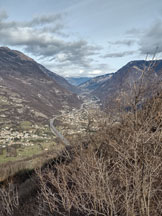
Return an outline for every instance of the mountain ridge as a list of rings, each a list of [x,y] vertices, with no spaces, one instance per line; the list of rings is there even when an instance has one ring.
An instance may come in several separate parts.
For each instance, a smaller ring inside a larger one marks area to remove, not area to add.
[[[110,79],[113,73],[109,73],[109,74],[102,75],[92,78],[89,80],[83,83],[78,86],[80,89],[85,89],[90,91],[94,91],[96,88],[107,80]]]
[[[106,101],[106,104],[110,102],[112,98],[116,98],[120,99],[121,93],[127,92],[127,93],[131,90],[131,86],[135,85],[134,84],[134,83],[138,83],[142,75],[143,77],[143,82],[148,83],[148,86],[162,81],[162,60],[147,60],[149,61],[141,60],[136,60],[129,62],[124,66],[114,73],[111,78],[103,83],[95,89],[92,93],[99,97],[105,104]]]
[[[83,83],[93,78],[87,77],[65,77],[66,80],[70,83],[75,86],[78,86]]]
[[[81,103],[81,102],[75,92],[70,91],[71,85],[63,78],[58,75],[52,74],[53,73],[29,57],[18,51],[12,50],[8,48],[4,47],[0,47],[0,121],[2,122],[5,118],[11,120],[24,120],[43,121],[48,119],[55,114],[65,109],[79,108]]]

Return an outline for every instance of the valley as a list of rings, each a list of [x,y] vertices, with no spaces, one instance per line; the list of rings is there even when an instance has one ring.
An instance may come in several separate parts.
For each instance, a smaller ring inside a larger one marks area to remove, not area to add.
[[[60,144],[64,146],[69,145],[82,137],[83,139],[90,133],[94,133],[99,130],[102,123],[107,121],[107,116],[105,107],[111,111],[109,107],[113,101],[122,103],[122,95],[130,94],[133,83],[138,81],[145,67],[149,68],[143,78],[145,83],[151,86],[151,82],[155,82],[162,79],[161,70],[162,72],[161,61],[154,61],[154,71],[149,65],[150,61],[134,61],[129,63],[115,73],[105,75],[92,78],[82,78],[85,82],[76,86],[69,84],[65,79],[50,71],[30,58],[19,52],[2,46],[0,49],[0,127],[1,131],[0,136],[0,164],[31,158],[58,148]],[[149,93],[145,93],[144,98]],[[149,73],[149,79],[146,78]]]
[[[74,210],[74,215],[78,215],[78,200],[74,200],[73,197],[79,197],[79,203],[85,198],[83,194],[90,200],[86,212],[84,206],[88,204],[83,201],[81,211],[89,214],[94,199],[103,206],[109,206],[109,193],[106,189],[108,184],[112,188],[121,191],[115,194],[114,203],[118,207],[118,196],[125,193],[125,174],[133,186],[133,190],[143,183],[141,174],[145,168],[144,179],[156,172],[159,177],[162,172],[157,170],[161,165],[161,158],[162,154],[161,145],[162,140],[161,131],[162,126],[161,119],[162,65],[161,61],[152,61],[154,68],[150,68],[150,61],[138,61],[130,62],[115,73],[87,79],[82,83],[72,87],[65,79],[50,71],[23,54],[6,48],[0,48],[0,173],[0,205],[4,205],[3,200],[12,198],[12,203],[16,196],[21,204],[12,209],[13,214],[6,216],[17,216],[17,211],[22,216],[22,212],[26,215],[30,206],[30,212],[33,216],[38,215],[37,209],[42,210],[41,215],[51,215],[60,211],[59,206],[66,215],[70,215],[71,207],[69,212],[61,201],[66,203],[67,199],[71,206],[75,203]],[[107,207],[102,207],[101,212],[106,216],[108,211]],[[101,188],[101,201],[96,196]],[[50,205],[56,202],[56,207],[51,211]],[[132,196],[132,185],[128,191]],[[2,211],[6,212],[6,207],[2,207]],[[47,206],[41,206],[44,201]],[[138,181],[136,177],[140,173]],[[9,190],[9,194],[3,192]],[[102,201],[103,196],[107,198]],[[134,198],[138,200],[138,195]],[[55,199],[57,195],[60,199]]]
[[[89,98],[83,94],[79,96],[83,101],[83,102],[79,110],[74,108],[70,111],[66,110],[62,110],[60,115],[55,115],[52,119],[48,119],[45,125],[33,123],[33,121],[16,121],[13,126],[12,121],[7,122],[1,125],[0,144],[0,163],[3,163],[11,161],[15,161],[27,158],[44,152],[45,151],[49,151],[54,148],[58,145],[56,139],[59,138],[59,134],[62,138],[61,141],[66,139],[63,137],[67,137],[67,139],[72,140],[78,136],[83,136],[87,133],[88,121],[90,116],[95,116],[97,117],[95,112],[99,112],[99,100],[94,97]],[[97,129],[97,124],[95,118],[93,117],[93,130]],[[53,124],[55,130],[55,134],[52,133],[51,128]]]
[[[90,118],[93,118],[93,127],[92,125],[93,130],[98,129],[97,124],[97,120],[99,121],[98,116],[99,118],[99,113],[101,113],[100,106],[100,101],[98,98],[94,97],[91,97],[83,94],[79,96],[82,98],[83,102],[83,103],[80,108],[81,109],[73,109],[72,111],[68,112],[62,112],[62,114],[52,119],[51,120],[51,124],[60,131],[65,136],[69,137],[69,139],[73,139],[78,136],[80,135],[82,136],[86,135],[88,126],[89,124]]]
[[[51,0],[31,0],[25,1],[15,0],[0,0],[0,216],[162,216],[162,36],[162,0],[153,1],[149,0],[131,1],[122,0],[118,1],[109,0]]]

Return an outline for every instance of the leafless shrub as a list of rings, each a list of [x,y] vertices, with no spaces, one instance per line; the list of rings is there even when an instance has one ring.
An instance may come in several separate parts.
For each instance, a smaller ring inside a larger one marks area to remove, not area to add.
[[[117,215],[115,203],[116,205],[119,200],[114,199],[116,193],[118,193],[118,188],[112,188],[112,185],[110,184],[112,177],[107,170],[107,166],[103,159],[98,157],[96,153],[92,151],[87,151],[80,149],[80,152],[75,152],[75,158],[72,163],[68,164],[64,164],[55,166],[55,173],[52,169],[48,169],[42,173],[43,172],[37,172],[40,181],[41,191],[40,196],[43,200],[42,205],[44,211],[48,209],[49,213],[52,215],[57,212],[61,215],[77,215],[77,213],[80,215]]]
[[[138,83],[134,83],[131,94],[125,95],[124,104],[117,106],[117,111],[119,122],[115,125],[112,117],[109,124],[101,124],[99,131],[92,135],[89,132],[89,145],[87,149],[83,149],[77,146],[73,154],[73,160],[69,163],[63,163],[55,165],[42,171],[37,171],[40,185],[40,190],[41,210],[40,215],[94,215],[113,216],[117,215],[124,216],[158,216],[162,215],[162,164],[161,160],[162,156],[162,93],[159,94],[159,89],[155,89],[155,85],[151,85],[151,88],[158,91],[152,91],[151,97],[147,97],[148,85],[144,81],[143,77],[150,74],[146,71],[142,72]],[[129,109],[124,109],[124,107],[129,107]]]
[[[1,187],[0,190],[0,198],[1,210],[0,208],[1,215],[8,216],[14,216],[14,212],[19,206],[19,198],[17,188],[14,184],[10,183],[6,186],[8,187],[5,186]]]

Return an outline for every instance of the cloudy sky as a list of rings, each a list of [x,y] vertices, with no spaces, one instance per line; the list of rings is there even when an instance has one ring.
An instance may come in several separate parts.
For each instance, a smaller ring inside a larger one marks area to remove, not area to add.
[[[7,46],[10,48],[19,50],[30,56],[54,72],[64,76],[73,76],[77,77],[84,76],[94,76],[114,72],[129,61],[140,59],[145,59],[148,53],[150,59],[156,50],[156,58],[162,58],[162,0],[84,0],[0,0],[0,46]]]

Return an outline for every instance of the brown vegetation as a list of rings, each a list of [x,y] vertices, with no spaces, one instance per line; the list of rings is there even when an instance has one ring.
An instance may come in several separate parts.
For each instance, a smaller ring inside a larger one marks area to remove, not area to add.
[[[13,216],[13,212],[19,207],[19,201],[18,192],[16,186],[14,184],[8,183],[10,184],[6,187],[4,186],[0,188],[0,199],[1,203],[0,214],[4,216]]]
[[[162,164],[161,160],[162,156],[162,95],[158,91],[150,97],[145,99],[141,96],[146,94],[146,85],[134,85],[132,97],[128,100],[129,109],[125,111],[124,109],[117,110],[119,122],[101,125],[101,130],[89,137],[88,149],[84,149],[77,147],[74,153],[74,158],[71,163],[59,164],[46,169],[42,172],[38,172],[41,192],[39,196],[40,204],[39,209],[41,215],[108,215],[113,216],[117,215],[126,216],[158,216],[162,215]]]
[[[56,215],[83,216],[87,215],[92,216],[158,216],[162,215],[162,144],[162,94],[159,88],[152,92],[150,97],[147,96],[148,84],[143,85],[142,74],[138,83],[134,83],[131,94],[126,95],[125,100],[121,100],[122,104],[116,105],[115,116],[110,116],[109,121],[100,125],[100,129],[95,133],[91,133],[88,127],[87,142],[83,147],[81,139],[72,149],[65,151],[64,157],[48,164],[44,169],[36,169],[38,190],[34,197],[29,198],[33,200],[31,205],[27,204],[28,200],[24,201],[23,206],[16,215],[28,215],[26,207],[33,207],[31,215],[38,216],[52,216]],[[155,86],[148,87],[155,90]],[[15,215],[13,210],[11,215]]]
[[[42,210],[42,215],[46,215],[44,211],[47,211],[47,215],[55,215],[56,211],[60,215],[133,215],[147,216],[156,215],[161,215],[162,203],[162,195],[161,191],[162,187],[161,183],[162,173],[162,164],[161,160],[162,156],[162,150],[161,143],[162,141],[160,125],[156,125],[156,131],[152,131],[152,127],[151,125],[146,129],[141,126],[134,125],[134,121],[131,122],[129,117],[129,121],[117,127],[106,129],[92,140],[92,146],[96,145],[95,151],[91,146],[86,150],[81,149],[75,153],[75,157],[72,163],[68,164],[59,164],[51,169],[47,169],[42,172],[38,173],[41,191],[40,196],[42,200],[42,207],[38,209]]]

